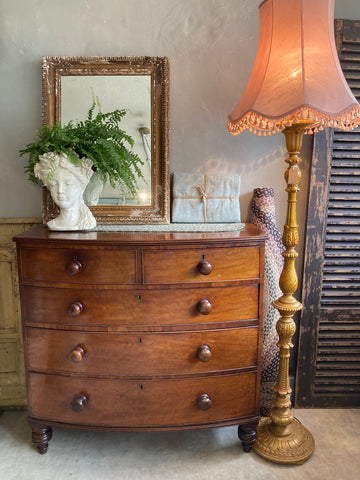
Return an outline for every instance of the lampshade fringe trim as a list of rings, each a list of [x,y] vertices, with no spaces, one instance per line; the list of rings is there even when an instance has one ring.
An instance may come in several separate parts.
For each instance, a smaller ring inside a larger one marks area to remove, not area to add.
[[[259,136],[268,136],[280,132],[285,128],[297,123],[310,122],[306,128],[304,133],[312,134],[327,127],[339,129],[347,131],[355,128],[360,125],[360,106],[355,104],[352,110],[347,110],[345,114],[330,115],[316,110],[310,107],[303,107],[290,114],[275,120],[263,116],[255,112],[251,111],[237,122],[233,122],[229,116],[227,125],[229,132],[233,135],[237,135],[247,129],[251,132]]]

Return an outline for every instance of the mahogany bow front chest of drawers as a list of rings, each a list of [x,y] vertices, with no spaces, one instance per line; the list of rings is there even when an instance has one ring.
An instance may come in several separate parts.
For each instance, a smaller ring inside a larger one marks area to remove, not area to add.
[[[117,233],[103,232],[73,233],[50,232],[40,227],[15,237],[17,245],[28,395],[28,420],[32,429],[32,438],[41,453],[46,453],[53,426],[110,431],[166,431],[239,425],[239,435],[246,451],[250,450],[259,418],[260,363],[262,330],[261,322],[265,236],[252,225],[239,232],[205,233]]]

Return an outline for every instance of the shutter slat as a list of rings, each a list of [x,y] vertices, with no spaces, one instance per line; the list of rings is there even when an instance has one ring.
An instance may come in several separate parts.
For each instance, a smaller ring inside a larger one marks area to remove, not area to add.
[[[335,159],[350,158],[360,159],[360,152],[357,150],[353,151],[347,150],[348,146],[344,147],[344,151],[336,150],[333,155],[334,160]]]
[[[346,222],[349,226],[350,227],[356,227],[360,225],[360,220],[359,220],[352,218],[348,218],[347,217]],[[344,223],[341,221],[339,221],[339,219],[335,217],[331,218],[329,218],[328,223],[329,226],[334,226],[341,225]]]
[[[349,265],[355,265],[357,268],[359,265],[359,261],[358,256],[349,256],[344,254],[342,258],[331,257],[331,256],[325,258],[324,266],[333,266],[340,267],[344,265],[348,266]]]
[[[359,374],[360,374],[359,365],[356,363],[346,362],[342,361],[344,362],[325,362],[318,365],[318,369],[324,371],[329,369],[338,370],[345,370],[350,369],[357,372]]]
[[[360,150],[360,141],[354,141],[354,139],[352,139],[346,142],[339,142],[334,145],[334,150],[335,152],[340,151],[347,150],[350,148],[354,150]],[[333,164],[336,165],[336,163]]]
[[[345,387],[348,385],[355,385],[360,386],[360,377],[356,377],[347,379],[345,384],[343,377],[333,378],[318,378],[315,383],[317,385],[329,385],[327,386],[335,385],[343,387]]]
[[[356,337],[351,345],[347,345],[345,339],[324,339],[319,343],[317,355],[324,357],[329,355],[340,358],[341,356],[345,358],[350,356],[355,359],[354,361],[360,360],[360,337]]]
[[[319,371],[319,373],[315,381],[316,382],[319,380],[323,380],[324,382],[328,379],[330,381],[335,379],[339,379],[350,378],[350,382],[351,382],[358,377],[360,377],[360,371],[348,371],[347,369],[341,370],[342,369],[338,369],[335,371],[328,371],[330,372]]]
[[[327,273],[327,279],[331,278],[332,274],[336,275],[341,274],[343,274],[349,277],[353,275],[357,275],[359,272],[360,263],[355,266],[351,267],[347,266],[342,266],[338,267],[330,266],[325,265],[322,271]]]

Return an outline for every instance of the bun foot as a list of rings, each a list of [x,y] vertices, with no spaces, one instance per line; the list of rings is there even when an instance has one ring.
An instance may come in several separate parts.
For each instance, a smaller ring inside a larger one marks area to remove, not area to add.
[[[28,419],[28,423],[29,423],[32,430],[32,440],[37,449],[40,454],[46,454],[48,447],[48,443],[52,437],[52,429],[53,428],[38,424],[34,422],[30,419]]]
[[[243,425],[239,425],[238,430],[238,436],[241,441],[243,446],[243,450],[248,453],[252,450],[253,443],[255,442],[256,438],[256,430],[258,423],[259,420],[255,420],[257,421],[252,420],[251,422]]]

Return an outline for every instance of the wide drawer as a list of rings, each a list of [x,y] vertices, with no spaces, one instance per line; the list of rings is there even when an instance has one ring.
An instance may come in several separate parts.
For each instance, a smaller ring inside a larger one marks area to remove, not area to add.
[[[20,258],[21,281],[36,281],[49,283],[94,284],[134,284],[136,281],[136,251],[132,250],[98,249],[94,250],[78,249],[22,248]]]
[[[74,424],[132,428],[148,428],[155,427],[203,425],[213,422],[223,422],[253,414],[256,408],[256,373],[162,380],[112,380],[96,378],[72,377],[32,373],[29,377],[29,415],[40,419]],[[211,407],[205,411],[199,407]]]
[[[133,326],[133,328],[144,326],[187,324],[205,324],[258,318],[258,296],[259,284],[251,285],[207,288],[159,289],[109,290],[93,289],[61,288],[22,287],[22,298],[24,303],[25,321],[29,324],[39,323],[90,326],[102,326],[107,325],[116,328],[123,326]]]
[[[95,375],[141,376],[181,374],[222,371],[257,366],[258,327],[235,329],[189,332],[129,334],[123,333],[93,333],[78,331],[59,331],[47,329],[27,328],[26,332],[27,338],[28,370],[46,371]]]
[[[209,282],[220,282],[256,278],[260,277],[260,260],[258,247],[242,247],[232,248],[211,248],[176,250],[145,250],[143,253],[144,283],[149,284],[164,283]],[[200,262],[206,262],[205,266]]]

